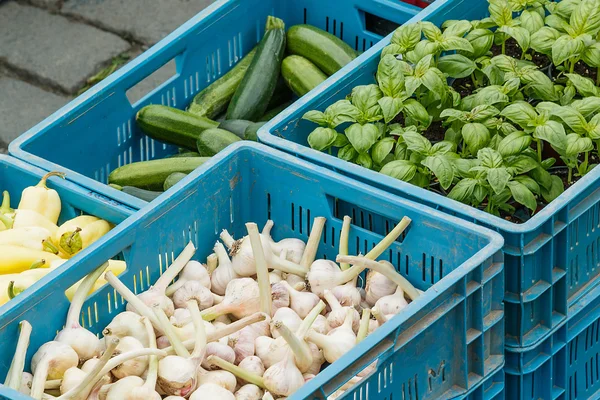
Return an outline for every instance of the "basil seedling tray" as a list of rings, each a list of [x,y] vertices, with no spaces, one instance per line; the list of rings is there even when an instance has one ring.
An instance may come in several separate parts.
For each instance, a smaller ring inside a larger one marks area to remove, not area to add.
[[[316,124],[301,118],[309,110],[323,110],[335,102],[344,98],[355,86],[375,83],[375,77],[382,50],[389,42],[389,35],[360,58],[347,65],[334,77],[287,109],[259,131],[259,141],[358,180],[440,210],[444,212],[495,230],[505,238],[506,292],[504,300],[506,305],[506,347],[529,347],[541,341],[566,322],[569,308],[600,281],[600,168],[594,169],[524,224],[516,224],[432,192],[312,149],[308,146],[307,137]],[[440,0],[431,5],[409,23],[427,20],[439,26],[446,20],[461,19],[481,19],[488,15],[488,0]]]
[[[260,41],[268,15],[273,15],[282,19],[288,29],[293,25],[307,23],[338,36],[359,52],[363,52],[383,38],[379,33],[386,34],[421,11],[420,7],[394,0],[219,0],[195,16],[156,45],[25,133],[10,144],[9,151],[14,156],[49,171],[58,169],[68,172],[68,179],[80,185],[112,198],[137,209],[142,208],[146,202],[106,185],[110,172],[118,167],[134,162],[164,158],[177,152],[177,147],[155,141],[144,135],[136,125],[136,113],[147,104],[158,104],[185,109],[196,94],[226,73]],[[166,64],[175,64],[176,69],[171,77],[138,101],[130,100],[132,88]]]
[[[391,261],[413,285],[426,292],[400,313],[301,388],[289,399],[325,399],[364,368],[377,361],[377,369],[346,393],[346,398],[379,399],[416,395],[421,399],[464,399],[470,393],[496,392],[502,388],[485,381],[504,365],[504,315],[502,299],[504,288],[502,237],[497,233],[392,195],[259,144],[241,142],[229,147],[176,185],[174,190],[161,196],[93,245],[79,263],[61,267],[34,285],[29,295],[17,297],[0,316],[0,382],[5,378],[17,340],[19,320],[27,319],[34,327],[26,365],[40,345],[52,339],[64,322],[69,304],[63,291],[115,255],[122,253],[128,269],[119,277],[129,288],[138,293],[147,289],[190,240],[197,246],[195,259],[204,262],[223,228],[238,238],[246,234],[245,223],[254,222],[261,226],[270,218],[274,221],[273,239],[293,237],[307,240],[314,217],[324,216],[327,220],[317,254],[318,258],[334,259],[338,252],[338,240],[344,215],[352,216],[349,244],[349,254],[366,253],[405,216],[413,219],[408,229],[380,258]],[[104,287],[90,297],[83,308],[82,324],[97,334],[126,306],[111,287]],[[7,389],[0,386],[0,396],[16,399]]]

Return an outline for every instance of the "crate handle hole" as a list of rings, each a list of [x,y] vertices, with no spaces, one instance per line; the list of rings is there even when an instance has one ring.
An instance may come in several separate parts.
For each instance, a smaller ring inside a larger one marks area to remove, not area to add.
[[[148,76],[127,90],[126,95],[130,103],[134,106],[139,102],[144,99],[150,94],[170,81],[177,76],[176,65],[176,59],[173,58]],[[193,84],[186,79],[184,91],[187,92],[186,97],[193,94]],[[165,105],[174,105],[174,94],[166,96],[170,98],[164,100],[169,103]]]

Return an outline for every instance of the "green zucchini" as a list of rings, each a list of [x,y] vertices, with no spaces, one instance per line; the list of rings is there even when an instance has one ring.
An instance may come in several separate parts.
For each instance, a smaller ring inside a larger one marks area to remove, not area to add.
[[[168,157],[171,158],[179,158],[184,157],[182,158],[189,157],[200,157],[200,154],[196,152],[190,152],[188,149],[188,151],[181,153],[175,154]]]
[[[283,60],[281,69],[281,73],[288,86],[297,96],[301,97],[326,80],[327,77],[317,66],[307,59],[301,56],[295,55],[290,55]]]
[[[226,110],[228,105],[236,90],[243,78],[257,50],[253,49],[229,71],[224,75],[197,94],[194,98],[188,109],[189,112],[212,119]]]
[[[253,123],[252,121],[242,120],[226,120],[221,122],[218,129],[223,129],[229,131],[233,133],[242,139],[245,138],[244,134],[246,129],[249,125]]]
[[[231,144],[241,140],[238,136],[231,132],[218,128],[214,128],[202,132],[198,138],[197,143],[198,152],[204,156],[213,156]]]
[[[209,119],[181,110],[175,108],[159,105],[150,105],[141,109],[137,114],[136,119],[138,125],[145,134],[154,139],[186,148],[192,151],[196,149],[196,141],[199,133],[207,129],[218,127],[218,123]]]
[[[163,186],[163,189],[166,191],[172,187],[180,181],[187,176],[187,173],[176,172],[171,174],[165,179]]]
[[[248,126],[248,127],[245,132],[245,139],[247,140],[258,141],[257,131],[267,122],[257,122]]]
[[[138,162],[125,165],[114,170],[110,173],[108,179],[110,183],[122,186],[131,186],[143,189],[159,191],[163,189],[164,182],[168,176],[175,172],[190,173],[209,159],[209,157],[189,157],[187,158],[170,158]]]
[[[267,110],[270,110],[290,101],[291,101],[294,95],[286,83],[284,78],[280,75],[277,81],[276,87],[267,107]]]
[[[284,55],[286,38],[283,20],[270,16],[267,19],[265,34],[257,47],[256,53],[233,97],[228,107],[227,114],[227,119],[243,119],[255,121],[265,113],[269,102],[273,95],[279,76],[281,64]]]
[[[313,63],[326,74],[330,76],[357,57],[357,53],[347,44],[337,37],[325,31],[310,25],[303,24],[292,26],[287,33],[287,47],[288,53],[303,56]]]
[[[293,103],[293,101],[289,101],[289,102],[284,103],[279,106],[275,108],[271,109],[260,118],[258,122],[268,122],[288,107]]]
[[[153,191],[141,189],[136,187],[128,186],[124,186],[122,189],[123,192],[148,202],[151,202],[163,193],[162,191]]]

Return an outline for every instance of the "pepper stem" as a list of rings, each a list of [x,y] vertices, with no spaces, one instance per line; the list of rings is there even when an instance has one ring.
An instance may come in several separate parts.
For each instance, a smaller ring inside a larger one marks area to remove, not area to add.
[[[2,204],[0,207],[0,213],[4,214],[11,213],[14,211],[10,206],[10,193],[7,191],[3,191],[3,199]]]
[[[316,217],[313,222],[313,225],[308,239],[307,244],[303,253],[300,261],[300,265],[307,271],[315,260],[316,255],[326,220],[326,218],[322,217]]]
[[[59,252],[58,248],[55,246],[53,244],[50,240],[44,240],[43,239],[42,244],[43,251],[49,252],[54,254],[58,254]]]
[[[246,226],[250,242],[255,263],[258,284],[259,286],[260,310],[268,315],[272,315],[271,287],[269,280],[269,275],[263,247],[257,225],[254,223],[247,223]]]
[[[46,261],[44,258],[33,263],[32,264],[29,269],[38,269],[43,267],[46,265]]]
[[[223,370],[227,371],[231,373],[240,379],[244,381],[255,385],[263,389],[266,389],[263,378],[258,375],[233,364],[215,355],[210,355],[207,359],[208,363],[216,366]]]
[[[42,187],[48,189],[46,183],[47,183],[47,179],[53,176],[57,176],[63,179],[67,178],[66,177],[66,173],[53,171],[55,172],[50,172],[43,176],[39,183],[35,186],[38,187]]]
[[[12,228],[14,223],[14,219],[10,218],[5,215],[1,213],[0,214],[0,222],[1,222],[5,225],[6,229],[10,229]]]

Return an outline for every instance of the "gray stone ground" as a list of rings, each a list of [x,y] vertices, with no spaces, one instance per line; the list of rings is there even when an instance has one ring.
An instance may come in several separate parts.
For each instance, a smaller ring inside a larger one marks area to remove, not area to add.
[[[215,0],[0,0],[0,152],[5,152],[8,143],[74,98],[81,89],[86,87],[88,79],[112,64],[115,59],[123,56],[132,59],[175,29]],[[173,72],[166,67],[162,72],[156,73],[128,93],[133,101],[139,98],[170,76]]]

